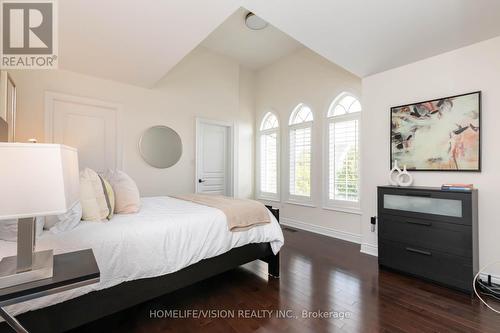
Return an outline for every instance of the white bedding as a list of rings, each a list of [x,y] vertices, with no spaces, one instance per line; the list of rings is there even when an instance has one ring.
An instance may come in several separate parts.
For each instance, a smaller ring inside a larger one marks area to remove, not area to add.
[[[89,248],[93,249],[101,274],[100,283],[13,305],[6,308],[14,315],[44,307],[77,297],[92,291],[111,287],[126,281],[163,275],[177,271],[201,260],[222,254],[233,248],[252,243],[270,242],[274,254],[279,251],[284,241],[282,232],[275,218],[271,214],[271,223],[240,232],[229,232],[225,216],[220,210],[168,197],[142,198],[142,206],[139,214],[115,215],[108,223],[82,222],[74,230],[55,235],[45,231],[37,241],[37,250],[54,249],[55,254]],[[0,257],[14,255],[16,251],[16,242],[0,241]]]

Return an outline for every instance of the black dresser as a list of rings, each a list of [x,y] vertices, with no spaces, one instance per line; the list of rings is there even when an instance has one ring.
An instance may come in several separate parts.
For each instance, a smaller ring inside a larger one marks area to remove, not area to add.
[[[439,188],[380,186],[378,190],[378,258],[380,266],[419,277],[466,292],[472,292],[472,281],[475,274],[478,270],[478,230],[477,189],[469,192],[451,191],[443,191]]]

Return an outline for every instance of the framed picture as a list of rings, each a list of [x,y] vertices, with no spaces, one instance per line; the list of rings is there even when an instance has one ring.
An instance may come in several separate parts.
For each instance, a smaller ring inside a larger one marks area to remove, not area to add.
[[[393,165],[396,159],[400,167],[406,166],[408,170],[419,171],[481,171],[481,91],[404,105],[391,108],[391,124],[390,169]]]

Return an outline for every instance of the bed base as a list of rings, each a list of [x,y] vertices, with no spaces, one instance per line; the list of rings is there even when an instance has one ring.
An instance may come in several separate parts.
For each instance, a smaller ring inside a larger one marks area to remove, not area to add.
[[[16,317],[30,333],[54,333],[66,331],[115,313],[174,291],[240,266],[255,260],[261,260],[267,263],[269,276],[273,278],[279,278],[279,253],[275,256],[271,249],[270,243],[254,243],[233,249],[216,257],[205,259],[176,272],[157,277],[141,279],[122,283],[114,287],[92,292],[70,300],[41,309],[24,313]],[[0,333],[13,333],[12,329],[3,321],[0,325]],[[279,219],[279,211],[268,207],[276,218]]]

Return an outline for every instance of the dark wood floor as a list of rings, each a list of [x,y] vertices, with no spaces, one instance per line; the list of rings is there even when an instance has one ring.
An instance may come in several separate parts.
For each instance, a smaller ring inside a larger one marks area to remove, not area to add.
[[[281,279],[268,279],[264,263],[254,262],[243,267],[223,274],[86,326],[74,332],[148,333],[163,332],[374,332],[500,332],[500,316],[488,310],[468,295],[388,271],[379,271],[375,257],[361,254],[358,245],[302,231],[293,232],[285,230],[286,245],[281,252]],[[250,317],[259,315],[265,318],[233,318],[220,319],[208,318],[194,319],[150,318],[151,311],[160,310],[159,315],[166,314],[163,310],[230,310],[234,310],[237,316],[239,309],[262,311],[251,313]],[[302,310],[346,312],[349,318],[339,319],[324,319],[302,318]],[[298,319],[285,319],[263,315],[264,310],[280,310],[289,310],[281,314],[296,315]]]

